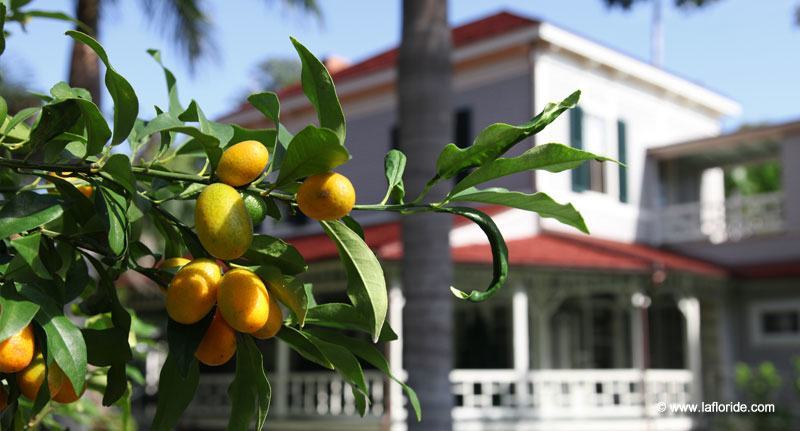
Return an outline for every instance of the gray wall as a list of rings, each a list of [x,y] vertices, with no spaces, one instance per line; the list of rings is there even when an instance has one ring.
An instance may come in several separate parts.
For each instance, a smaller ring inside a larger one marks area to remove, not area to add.
[[[391,129],[398,122],[393,108],[348,119],[347,145],[353,155],[353,159],[337,170],[348,176],[357,188],[359,203],[367,203],[378,202],[384,195],[386,188],[384,177],[383,159],[386,153],[391,147]],[[456,91],[453,111],[463,108],[470,108],[472,112],[472,139],[488,125],[498,122],[516,124],[528,121],[531,116],[532,96],[531,79],[529,73],[512,78],[504,78],[495,82],[461,91]],[[532,191],[532,174],[522,173],[493,183],[489,185],[525,191]],[[531,146],[530,140],[520,144],[508,154],[515,156]],[[409,163],[420,163],[435,164],[435,160],[427,161],[409,161]],[[442,142],[442,148],[448,142]]]

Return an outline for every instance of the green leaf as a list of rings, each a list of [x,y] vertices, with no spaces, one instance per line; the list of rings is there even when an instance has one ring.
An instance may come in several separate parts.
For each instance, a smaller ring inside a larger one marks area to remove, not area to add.
[[[343,145],[345,141],[345,119],[335,88],[332,78],[325,67],[310,51],[294,38],[290,38],[301,59],[302,65],[301,79],[303,91],[308,99],[317,111],[320,126],[332,130]]]
[[[45,331],[48,354],[54,359],[73,385],[77,393],[82,392],[85,382],[87,367],[87,349],[80,330],[64,315],[60,305],[55,302],[42,288],[31,285],[23,285],[19,292],[24,296],[40,305],[40,309],[35,318]]]
[[[171,431],[175,429],[182,414],[191,402],[199,385],[199,366],[197,360],[192,359],[186,373],[181,372],[181,368],[178,364],[178,361],[170,351],[160,373],[158,389],[157,408],[151,427],[152,431]]]
[[[271,265],[279,268],[282,273],[288,275],[295,275],[307,270],[307,265],[303,257],[295,247],[278,238],[267,235],[254,235],[250,248],[246,251],[244,257],[252,262],[262,265]]]
[[[320,223],[328,236],[333,240],[337,247],[340,258],[345,267],[348,279],[347,293],[357,311],[365,317],[369,323],[373,339],[377,339],[386,317],[388,306],[388,297],[383,270],[374,254],[361,237],[339,221],[322,221]]]
[[[508,250],[502,235],[493,220],[489,216],[482,212],[473,208],[463,207],[440,207],[434,211],[460,215],[477,224],[482,230],[489,241],[491,251],[493,260],[493,272],[492,279],[486,290],[482,291],[474,290],[468,294],[451,286],[451,291],[456,297],[474,302],[480,302],[489,298],[493,295],[504,285],[508,275]]]
[[[169,101],[169,107],[168,112],[177,117],[184,109],[181,104],[179,98],[177,85],[177,81],[174,75],[162,62],[160,51],[155,49],[148,49],[147,52],[161,67],[164,73]]]
[[[294,137],[289,145],[276,182],[276,188],[285,185],[295,180],[316,174],[327,172],[348,161],[351,156],[332,131],[328,129],[311,126],[307,126]]]
[[[198,322],[190,325],[181,324],[170,319],[168,320],[167,329],[167,339],[169,347],[169,355],[175,362],[175,367],[182,376],[186,376],[190,373],[192,365],[196,360],[194,355],[214,315],[214,309],[208,315]]]
[[[416,415],[417,420],[421,421],[421,407],[417,395],[413,389],[408,386],[399,378],[393,375],[388,362],[383,355],[374,345],[359,339],[346,336],[334,331],[317,329],[312,329],[308,331],[316,337],[345,348],[357,356],[378,369],[400,385],[403,389]]]
[[[341,303],[327,303],[314,306],[308,309],[305,320],[306,324],[346,330],[353,330],[363,332],[370,334],[372,329],[369,323],[352,305]],[[387,322],[385,322],[377,341],[382,342],[396,340],[398,337]]]
[[[247,431],[254,418],[256,419],[255,430],[262,430],[266,419],[271,397],[271,389],[264,368],[262,355],[251,336],[237,334],[236,369],[234,379],[228,388],[228,394],[231,401],[231,411],[227,431]]]
[[[27,140],[29,137],[30,130],[25,121],[40,111],[41,107],[31,107],[23,109],[18,112],[4,125],[3,134],[8,137],[12,137],[21,140]]]
[[[334,366],[331,362],[320,350],[316,345],[309,340],[306,334],[296,329],[289,326],[285,326],[277,333],[276,337],[285,342],[294,350],[303,357],[308,360],[328,369],[333,370]]]
[[[0,289],[0,343],[23,330],[33,319],[40,307],[35,303],[27,300],[22,296],[18,294],[12,283],[6,283]]]
[[[580,96],[580,91],[576,91],[558,104],[550,103],[545,106],[544,110],[528,122],[521,125],[512,125],[501,123],[494,124],[481,131],[471,146],[462,149],[453,144],[448,144],[443,150],[436,163],[436,179],[448,179],[465,169],[480,166],[495,159],[506,152],[516,144],[540,131],[554,120],[564,111],[576,105]]]
[[[161,113],[148,123],[141,133],[147,135],[164,132],[175,132],[184,134],[193,137],[195,143],[201,145],[213,168],[217,164],[222,153],[222,145],[228,141],[233,135],[233,129],[230,127],[230,135],[223,133],[218,136],[214,136],[207,126],[205,131],[192,126],[184,124],[180,119],[175,117],[169,113]],[[183,118],[198,118],[195,105],[194,117],[190,116]],[[222,130],[213,130],[214,134]],[[226,140],[221,142],[220,136]]]
[[[23,15],[19,18],[26,20],[30,18],[46,18],[56,20],[65,21],[76,25],[85,31],[91,31],[90,27],[65,13],[56,11],[32,10],[27,10],[18,14]]]
[[[54,196],[26,191],[18,194],[5,204],[0,211],[0,238],[6,238],[13,234],[23,232],[37,227],[50,222],[61,216],[63,212],[60,200]]]
[[[91,97],[87,90],[79,88],[72,88],[64,82],[60,82],[51,89],[51,92],[56,99],[60,101],[73,101],[79,109],[84,126],[86,130],[86,156],[95,155],[101,152],[106,143],[112,135],[112,133],[101,112],[97,105],[91,101]]]
[[[8,112],[8,108],[6,100],[2,97],[0,97],[0,125],[4,124],[7,117]],[[2,31],[0,28],[0,32]]]
[[[133,357],[128,342],[128,333],[118,328],[94,329],[88,328],[81,331],[87,347],[87,360],[89,364],[102,367],[116,365],[123,365]]]
[[[364,414],[365,416],[368,403],[368,391],[364,377],[363,370],[359,362],[353,353],[343,346],[328,342],[307,333],[308,338],[331,362],[336,370],[351,386],[357,409],[363,418]]]
[[[121,190],[114,190],[110,184],[104,182],[103,184],[96,188],[97,197],[95,199],[95,204],[98,209],[98,213],[106,217],[108,229],[107,236],[108,244],[111,251],[115,256],[122,256],[127,248],[128,240],[128,227],[127,212],[128,202],[121,193]]]
[[[283,158],[290,143],[294,136],[279,122],[280,108],[280,103],[277,95],[273,92],[265,92],[263,93],[255,93],[250,95],[247,100],[258,110],[273,122],[277,131],[277,143],[274,148],[274,153],[271,157],[270,165],[268,169],[276,170],[281,167]]]
[[[51,175],[47,175],[42,177],[56,186],[60,195],[64,197],[69,204],[65,206],[67,211],[71,212],[76,218],[79,223],[82,224],[89,220],[95,213],[92,201],[80,192],[77,188],[75,184],[63,178]]]
[[[562,223],[573,227],[585,233],[590,233],[581,215],[572,204],[560,204],[556,202],[547,194],[540,192],[529,194],[511,191],[501,188],[491,188],[483,190],[471,188],[458,193],[450,199],[455,201],[473,202],[500,205],[521,209],[538,213],[542,217],[555,219]]]
[[[359,222],[353,218],[350,214],[345,216],[340,219],[347,227],[357,234],[360,238],[365,240],[365,234],[363,228]]]
[[[40,258],[40,244],[42,237],[40,233],[35,233],[18,238],[11,241],[12,247],[16,250],[17,254],[31,269],[37,277],[44,279],[52,279],[52,278]]]
[[[309,299],[308,294],[302,282],[290,276],[281,274],[276,268],[267,266],[255,268],[255,271],[267,284],[270,295],[275,295],[279,301],[289,308],[296,317],[300,326],[304,325],[305,318],[309,304]]]
[[[138,99],[131,85],[118,73],[114,69],[111,65],[107,55],[100,43],[90,36],[75,30],[66,31],[66,34],[78,41],[87,45],[95,52],[106,67],[105,84],[111,96],[114,103],[114,129],[111,144],[116,145],[124,141],[129,135],[137,118],[138,112]]]
[[[450,193],[450,197],[473,186],[498,178],[512,174],[537,169],[541,169],[551,172],[559,172],[577,167],[584,162],[589,160],[604,161],[615,161],[612,159],[600,156],[557,143],[538,145],[526,151],[519,156],[511,158],[499,158],[485,164],[476,169],[455,185]]]
[[[135,179],[133,175],[129,157],[123,154],[114,154],[106,161],[101,170],[103,172],[107,173],[111,176],[112,180],[122,186],[131,196],[131,197],[136,195]]]
[[[402,203],[405,195],[403,176],[407,160],[405,154],[398,150],[392,149],[386,154],[384,162],[385,168],[385,175],[387,179],[388,186],[386,196],[383,202],[387,202],[389,197],[393,197],[396,202]]]
[[[77,99],[69,99],[48,104],[43,107],[41,115],[38,121],[33,127],[30,134],[30,139],[27,145],[30,149],[30,151],[34,151],[57,136],[70,130],[78,121],[81,118],[82,112]]]

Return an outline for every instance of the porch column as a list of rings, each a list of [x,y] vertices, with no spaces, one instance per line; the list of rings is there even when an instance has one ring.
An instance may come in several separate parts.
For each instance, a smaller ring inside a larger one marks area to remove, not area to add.
[[[389,421],[390,425],[389,429],[398,429],[405,425],[406,413],[404,407],[404,399],[401,386],[395,382],[389,379]],[[395,281],[389,291],[389,323],[397,334],[400,340],[403,340],[403,310],[405,302],[399,283]],[[403,343],[399,341],[388,343],[389,353],[389,362],[390,370],[394,376],[405,381],[406,377],[402,362],[403,356]],[[394,425],[396,424],[401,425],[400,427]]]
[[[275,385],[272,409],[277,417],[285,417],[288,413],[289,383],[290,363],[290,355],[289,346],[283,342],[276,343],[276,368],[273,380]]]
[[[702,400],[702,395],[701,350],[700,329],[701,331],[700,308],[699,300],[695,297],[683,297],[678,302],[678,306],[685,319],[686,325],[686,361],[692,374],[693,379],[691,387],[691,392],[693,401],[698,402]]]
[[[547,369],[552,368],[551,351],[551,339],[550,320],[551,314],[547,307],[539,305],[534,302],[534,312],[533,316],[534,326],[534,337],[533,342],[536,347],[537,367],[540,369]]]
[[[645,341],[647,334],[645,318],[646,309],[650,306],[651,300],[648,296],[640,292],[636,292],[630,297],[632,308],[630,309],[631,329],[631,358],[632,368],[643,370],[649,366],[646,356],[646,351],[647,347]]]
[[[527,291],[524,285],[518,284],[514,287],[512,302],[512,316],[513,320],[512,324],[513,340],[513,363],[517,376],[517,387],[516,394],[518,406],[525,406],[528,404],[527,395],[527,377],[530,366],[529,321],[529,300]]]

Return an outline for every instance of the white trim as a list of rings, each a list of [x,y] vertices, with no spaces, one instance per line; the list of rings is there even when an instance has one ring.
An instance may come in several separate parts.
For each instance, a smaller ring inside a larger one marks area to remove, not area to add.
[[[763,333],[761,323],[762,316],[766,312],[796,311],[800,315],[800,300],[773,300],[769,301],[759,301],[748,304],[748,324],[750,332],[751,343],[755,346],[763,346],[767,345],[774,346],[779,346],[796,345],[800,340],[800,330],[797,334],[775,335],[770,335]]]
[[[733,100],[716,93],[708,89],[641,61],[567,31],[548,23],[540,23],[537,36],[542,40],[575,53],[593,62],[605,65],[633,77],[658,86],[671,93],[681,96],[698,105],[714,111],[723,116],[735,116],[740,114],[741,106]]]

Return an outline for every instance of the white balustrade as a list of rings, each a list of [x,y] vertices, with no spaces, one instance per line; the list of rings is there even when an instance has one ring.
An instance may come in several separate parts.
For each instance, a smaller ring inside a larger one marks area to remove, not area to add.
[[[687,370],[589,369],[520,371],[511,369],[505,370],[454,370],[451,374],[455,404],[453,416],[456,423],[477,423],[498,421],[527,422],[571,420],[665,418],[656,411],[657,403],[683,403],[691,401],[692,385],[692,373]],[[294,420],[321,419],[351,420],[359,416],[351,389],[338,374],[330,372],[291,372],[287,378],[287,394],[274,393],[272,397],[284,397],[287,408],[286,416],[271,414],[275,419]],[[232,374],[203,374],[197,393],[185,416],[188,422],[196,424],[224,424],[230,410],[227,388],[233,378]],[[365,376],[371,400],[367,416],[378,420],[384,413],[384,395],[388,390],[382,373],[367,369]],[[408,413],[404,409],[392,416],[404,417]],[[402,421],[398,421],[393,428],[402,429]]]
[[[723,202],[698,202],[670,205],[662,209],[660,219],[662,241],[666,243],[706,240],[716,243],[735,241],[754,236],[781,232],[784,228],[784,197],[782,191],[746,196],[737,196],[729,198]]]

